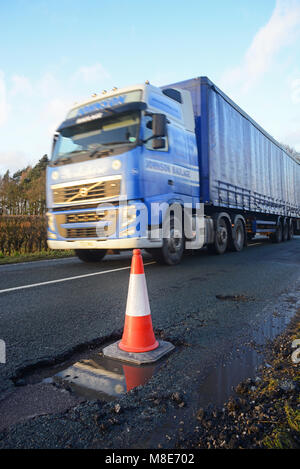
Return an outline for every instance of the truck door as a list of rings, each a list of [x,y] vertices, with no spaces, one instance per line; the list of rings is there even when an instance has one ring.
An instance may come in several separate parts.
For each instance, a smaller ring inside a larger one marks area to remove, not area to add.
[[[169,143],[171,155],[172,172],[172,176],[174,187],[174,193],[182,196],[192,197],[193,193],[194,173],[190,161],[190,153],[185,129],[176,124],[170,124],[169,129]]]
[[[169,141],[169,123],[167,135],[164,139],[165,141],[165,147],[158,150],[152,148],[152,140],[150,140],[144,144],[143,153],[143,165],[144,169],[143,174],[144,189],[145,199],[150,199],[160,201],[160,202],[167,201],[173,197],[174,189],[174,176],[172,170],[172,165]],[[145,140],[152,136],[152,130],[151,126],[152,120],[151,116],[144,116],[142,120],[142,138]]]

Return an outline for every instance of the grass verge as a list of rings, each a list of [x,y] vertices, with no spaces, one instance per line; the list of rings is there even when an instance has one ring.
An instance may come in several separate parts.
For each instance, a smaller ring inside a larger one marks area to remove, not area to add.
[[[24,253],[17,253],[17,252],[10,256],[5,256],[0,253],[0,265],[16,263],[36,261],[40,260],[55,259],[70,257],[75,256],[74,251],[70,250],[50,250],[48,251],[43,251],[32,253],[22,254]]]

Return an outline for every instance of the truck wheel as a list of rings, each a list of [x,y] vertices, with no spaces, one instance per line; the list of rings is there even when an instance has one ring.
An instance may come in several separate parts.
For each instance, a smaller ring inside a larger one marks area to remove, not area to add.
[[[294,229],[293,222],[290,220],[288,227],[288,240],[292,240],[294,235]]]
[[[283,226],[282,241],[284,241],[284,242],[288,240],[289,225],[287,221],[286,221]]]
[[[227,250],[229,238],[228,233],[228,229],[227,224],[224,218],[221,218],[218,223],[217,232],[216,230],[215,236],[215,240],[213,244],[209,244],[208,247],[209,252],[220,255],[225,253],[226,249]]]
[[[270,236],[270,238],[273,243],[278,243],[282,242],[283,232],[282,225],[283,224],[279,223],[276,229],[276,232]]]
[[[102,250],[94,249],[95,250],[87,249],[79,249],[74,251],[76,255],[81,261],[89,263],[94,262],[98,262],[102,260],[106,254],[106,250]]]
[[[153,257],[157,262],[161,264],[174,265],[179,264],[183,256],[185,245],[185,240],[183,232],[183,229],[181,229],[180,237],[174,236],[179,234],[176,231],[177,224],[175,221],[176,219],[173,215],[170,220],[170,236],[167,238],[163,238],[163,246],[158,249],[150,249],[149,251]]]
[[[233,251],[240,252],[243,248],[245,244],[245,232],[243,223],[239,218],[236,223],[232,232],[232,238],[233,238],[230,244],[230,249]]]

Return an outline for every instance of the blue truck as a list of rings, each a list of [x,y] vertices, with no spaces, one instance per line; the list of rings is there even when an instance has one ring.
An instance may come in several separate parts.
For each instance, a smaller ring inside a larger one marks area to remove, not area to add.
[[[207,247],[210,252],[222,254],[229,250],[240,252],[255,235],[267,235],[273,243],[287,241],[300,232],[300,166],[298,161],[205,76],[160,87],[152,86],[149,82],[96,95],[83,103],[74,105],[58,128],[54,136],[51,160],[47,169],[48,245],[54,249],[73,249],[81,260],[88,262],[100,261],[108,251],[118,252],[135,248],[146,249],[159,262],[171,265],[180,263],[185,250]]]

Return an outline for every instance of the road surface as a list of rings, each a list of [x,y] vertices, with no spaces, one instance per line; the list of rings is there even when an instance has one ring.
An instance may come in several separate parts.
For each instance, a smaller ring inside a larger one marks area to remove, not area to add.
[[[28,419],[0,434],[0,447],[96,447],[173,447],[181,432],[188,431],[187,425],[199,406],[199,387],[209,372],[214,368],[233,359],[237,352],[252,341],[259,341],[272,335],[272,327],[282,328],[292,314],[289,307],[279,307],[286,294],[291,305],[295,304],[299,294],[300,256],[300,236],[291,241],[275,245],[263,238],[256,240],[240,253],[227,253],[223,256],[212,256],[205,250],[186,257],[180,265],[171,267],[157,265],[147,253],[143,255],[154,330],[157,336],[173,343],[176,349],[168,356],[160,370],[146,385],[120,397],[120,411],[111,424],[109,417],[116,404],[97,401],[80,402],[71,396],[66,408],[54,405],[48,415],[41,416],[42,410],[32,414],[35,418]],[[85,264],[74,258],[0,266],[0,339],[6,343],[6,364],[0,364],[0,398],[4,404],[15,391],[28,393],[30,389],[26,386],[16,388],[15,384],[23,384],[24,370],[30,370],[37,366],[41,369],[56,361],[72,358],[72,354],[88,350],[91,344],[102,345],[122,335],[130,268],[130,252],[117,256],[107,256],[100,264]],[[281,318],[275,325],[269,319],[276,310]],[[158,403],[153,407],[155,396]]]

